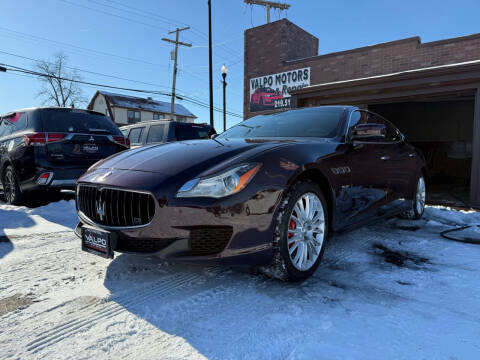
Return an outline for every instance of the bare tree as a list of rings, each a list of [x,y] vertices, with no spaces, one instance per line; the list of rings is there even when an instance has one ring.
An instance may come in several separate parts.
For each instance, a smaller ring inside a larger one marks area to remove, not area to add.
[[[42,87],[36,96],[43,98],[43,105],[54,105],[60,107],[77,107],[81,103],[86,103],[87,99],[83,95],[82,90],[76,82],[65,80],[69,79],[77,81],[82,79],[76,70],[71,71],[67,71],[67,56],[62,53],[56,53],[54,57],[53,61],[39,61],[35,64],[37,71],[48,76],[39,76],[39,79],[42,83]]]

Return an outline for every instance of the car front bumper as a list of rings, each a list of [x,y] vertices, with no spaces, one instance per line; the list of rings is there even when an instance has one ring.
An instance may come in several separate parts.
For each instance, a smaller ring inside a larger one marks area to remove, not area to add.
[[[199,198],[179,199],[169,202],[161,198],[155,202],[155,215],[148,225],[125,228],[115,228],[95,223],[79,210],[80,223],[75,233],[81,237],[81,226],[84,224],[115,233],[116,242],[112,248],[118,252],[154,255],[167,260],[178,261],[200,264],[222,264],[232,266],[256,266],[268,264],[273,256],[272,243],[274,236],[274,221],[276,209],[281,197],[282,189],[268,189],[261,186],[253,186],[242,191],[241,198],[239,193],[224,200]]]

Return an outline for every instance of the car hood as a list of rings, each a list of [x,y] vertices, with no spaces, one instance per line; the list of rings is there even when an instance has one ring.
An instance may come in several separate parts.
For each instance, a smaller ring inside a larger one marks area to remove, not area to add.
[[[138,171],[157,173],[164,175],[175,175],[189,169],[200,169],[204,172],[209,169],[213,168],[218,169],[220,165],[225,163],[226,166],[233,162],[242,161],[261,152],[290,143],[293,141],[282,140],[220,139],[218,140],[197,140],[177,142],[162,144],[134,149],[117,154],[98,163],[92,167],[92,171],[99,169],[110,169]]]

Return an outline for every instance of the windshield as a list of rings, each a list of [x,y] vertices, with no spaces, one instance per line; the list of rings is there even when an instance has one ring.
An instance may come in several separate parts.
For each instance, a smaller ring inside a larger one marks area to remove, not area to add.
[[[41,109],[41,113],[43,132],[73,133],[102,133],[116,135],[122,134],[115,124],[108,118],[102,115],[87,112],[87,111],[72,109]]]
[[[247,120],[229,129],[225,132],[221,134],[218,138],[257,138],[264,137],[268,138],[273,137],[308,137],[331,138],[339,136],[342,126],[342,121],[344,117],[344,109],[339,107],[325,107],[321,108],[311,108],[285,112],[269,115],[260,115]]]

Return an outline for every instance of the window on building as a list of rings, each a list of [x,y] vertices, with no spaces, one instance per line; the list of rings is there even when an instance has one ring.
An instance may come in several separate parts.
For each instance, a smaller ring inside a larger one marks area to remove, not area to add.
[[[128,123],[132,124],[140,121],[140,112],[138,111],[129,110],[128,109],[127,114]]]
[[[154,143],[159,143],[163,141],[164,129],[165,125],[152,125],[149,130],[147,138],[147,144]]]
[[[165,114],[155,113],[153,115],[153,120],[156,120],[165,119]]]
[[[187,119],[183,116],[176,116],[176,120],[181,122],[185,122],[186,120]]]

